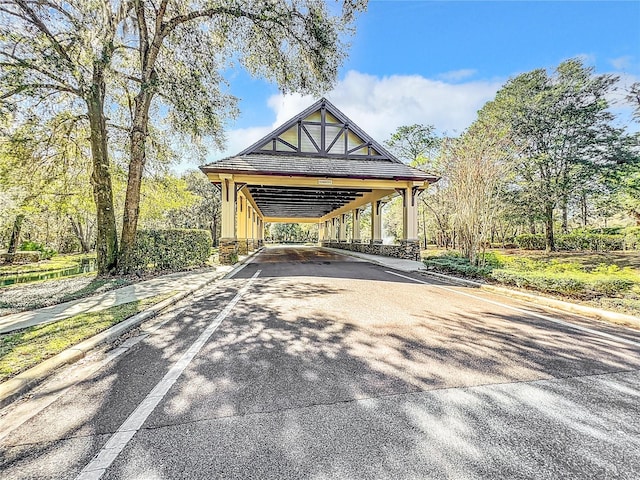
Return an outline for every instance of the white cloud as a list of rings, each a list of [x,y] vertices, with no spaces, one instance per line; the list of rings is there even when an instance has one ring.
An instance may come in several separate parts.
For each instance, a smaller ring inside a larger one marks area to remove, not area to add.
[[[630,68],[632,64],[632,57],[630,56],[623,56],[618,58],[610,59],[609,61],[612,66],[617,70],[624,70]]]
[[[496,80],[473,81],[461,83],[454,83],[426,78],[418,75],[396,75],[381,77],[350,70],[326,96],[329,100],[381,144],[400,126],[417,123],[434,125],[439,132],[453,133],[462,131],[472,123],[476,116],[477,110],[494,97],[503,82]],[[318,100],[310,96],[278,94],[270,97],[266,103],[274,111],[275,119],[272,124],[228,131],[227,151],[215,155],[212,159],[235,154],[247,147]]]
[[[473,76],[478,72],[474,69],[459,69],[461,70],[456,70],[443,73],[437,76],[438,78],[445,81],[456,82],[460,81]]]

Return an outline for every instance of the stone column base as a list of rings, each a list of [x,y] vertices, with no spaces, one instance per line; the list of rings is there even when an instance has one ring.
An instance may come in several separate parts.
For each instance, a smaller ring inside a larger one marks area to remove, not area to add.
[[[420,261],[421,257],[420,256],[420,246],[418,240],[401,240],[400,244],[402,248],[401,258],[412,260]]]
[[[240,239],[237,241],[238,247],[237,251],[238,255],[247,255],[248,253],[248,243],[247,239]]]
[[[238,260],[238,241],[235,239],[228,239],[220,239],[219,244],[219,262],[224,265],[230,265],[235,264]]]

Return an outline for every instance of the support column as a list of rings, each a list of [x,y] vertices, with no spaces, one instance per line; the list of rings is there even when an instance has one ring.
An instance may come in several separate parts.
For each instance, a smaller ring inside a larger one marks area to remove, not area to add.
[[[237,196],[235,183],[232,176],[221,176],[221,204],[221,236],[219,246],[219,261],[223,264],[234,264],[237,260],[237,245],[236,222],[236,196]]]
[[[264,223],[263,219],[259,216],[258,223],[258,247],[261,248],[264,244]]]
[[[254,210],[253,225],[253,249],[256,250],[258,249],[258,221],[259,219],[257,211]]]
[[[339,242],[344,243],[346,243],[347,239],[346,222],[347,214],[341,214],[339,218],[340,225],[339,236]]]
[[[417,191],[409,187],[404,189],[402,194],[403,200],[403,239],[406,241],[418,241],[418,233],[417,229],[418,221],[417,216],[418,212],[416,198]]]
[[[361,211],[358,207],[352,211],[352,236],[351,243],[360,243],[361,241],[360,215]]]
[[[382,216],[381,218],[382,202],[378,200],[371,203],[371,244],[382,244]]]
[[[238,194],[237,205],[237,229],[238,255],[245,255],[248,253],[247,238],[247,217],[248,203],[246,198],[244,195]]]
[[[255,211],[250,206],[249,211],[248,236],[248,247],[250,251],[255,249],[254,240],[255,242]]]
[[[417,188],[407,187],[401,191],[403,199],[403,238],[401,243],[404,247],[404,258],[415,260],[420,260],[420,251],[418,239],[418,211],[416,198],[418,192]]]

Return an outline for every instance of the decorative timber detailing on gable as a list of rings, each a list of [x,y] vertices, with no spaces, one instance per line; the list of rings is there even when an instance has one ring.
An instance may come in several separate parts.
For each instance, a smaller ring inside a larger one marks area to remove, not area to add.
[[[323,98],[271,133],[237,155],[262,154],[308,156],[329,158],[334,157],[359,159],[363,160],[371,159],[401,163],[327,100]]]

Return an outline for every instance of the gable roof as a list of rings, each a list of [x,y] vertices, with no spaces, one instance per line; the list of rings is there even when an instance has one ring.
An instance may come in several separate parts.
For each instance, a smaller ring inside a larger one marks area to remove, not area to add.
[[[337,157],[391,161],[395,163],[402,163],[330,102],[326,98],[322,98],[252,145],[240,152],[237,156],[252,154],[277,154],[309,156],[325,158]]]
[[[437,182],[438,177],[407,165],[400,161],[353,122],[349,118],[326,99],[322,98],[306,109],[267,135],[236,155],[215,161],[199,168],[205,173],[227,173],[308,177],[335,177],[365,179],[381,179]]]

